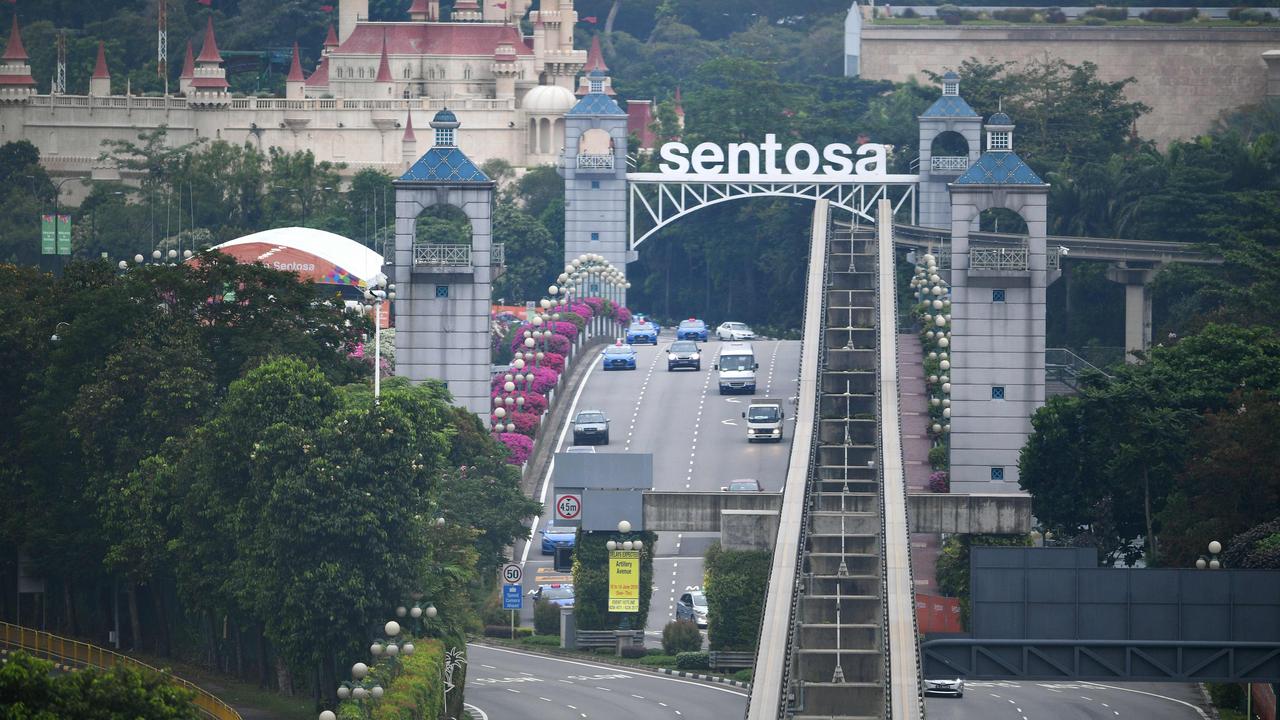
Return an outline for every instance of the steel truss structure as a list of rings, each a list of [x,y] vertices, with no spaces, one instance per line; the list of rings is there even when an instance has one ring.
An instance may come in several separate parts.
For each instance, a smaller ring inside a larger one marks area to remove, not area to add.
[[[925,677],[961,677],[974,680],[1052,680],[1221,682],[1230,683],[1255,682],[1273,683],[1280,680],[1280,644],[1263,642],[1203,641],[978,639],[950,637],[925,641],[920,645]]]
[[[641,243],[664,226],[699,209],[724,202],[750,197],[792,197],[812,200],[825,199],[835,206],[850,212],[873,224],[878,200],[885,198],[892,200],[895,217],[908,224],[915,223],[917,175],[892,175],[876,181],[833,180],[829,179],[777,180],[761,179],[739,180],[732,179],[714,180],[714,176],[683,179],[658,173],[628,173],[629,212],[628,235],[630,250],[636,250]]]

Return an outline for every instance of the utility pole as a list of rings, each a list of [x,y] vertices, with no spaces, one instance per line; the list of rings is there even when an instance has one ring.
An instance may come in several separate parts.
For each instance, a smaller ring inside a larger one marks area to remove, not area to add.
[[[56,37],[56,59],[55,74],[51,90],[51,94],[59,95],[66,93],[66,30],[60,30]]]
[[[167,63],[167,0],[160,0],[157,4],[158,12],[157,66],[158,74],[163,79],[165,97],[169,95]]]

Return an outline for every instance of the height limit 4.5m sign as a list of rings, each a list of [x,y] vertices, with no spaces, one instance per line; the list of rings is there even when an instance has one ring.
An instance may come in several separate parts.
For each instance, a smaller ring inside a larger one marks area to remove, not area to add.
[[[581,498],[579,494],[571,493],[558,493],[555,497],[555,508],[557,520],[570,521],[579,520],[581,516],[582,506]]]

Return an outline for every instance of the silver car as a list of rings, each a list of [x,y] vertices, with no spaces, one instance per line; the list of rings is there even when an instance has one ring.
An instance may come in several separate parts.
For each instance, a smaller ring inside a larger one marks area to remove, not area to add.
[[[927,695],[936,695],[953,696],[957,698],[962,698],[964,690],[964,682],[962,678],[938,678],[936,679],[925,679],[924,692]]]
[[[692,621],[700,628],[707,628],[708,618],[708,604],[704,593],[700,591],[693,591],[682,594],[676,606],[676,619]]]
[[[737,341],[750,340],[756,337],[754,331],[745,323],[729,321],[731,322],[725,322],[718,326],[716,332],[717,338],[722,341]]]
[[[609,445],[609,421],[603,412],[598,410],[583,410],[577,414],[573,422],[573,445],[580,445],[597,444],[604,445]]]

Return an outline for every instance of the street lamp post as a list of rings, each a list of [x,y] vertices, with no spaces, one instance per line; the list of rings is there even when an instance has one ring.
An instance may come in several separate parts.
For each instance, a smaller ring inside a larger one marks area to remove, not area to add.
[[[1207,547],[1209,554],[1207,557],[1203,555],[1198,558],[1195,563],[1195,567],[1202,570],[1206,569],[1215,570],[1221,569],[1222,565],[1219,556],[1223,550],[1220,541],[1214,540],[1209,543]]]
[[[375,404],[380,403],[380,348],[381,326],[381,308],[385,300],[395,300],[395,285],[387,283],[387,278],[385,274],[379,273],[371,281],[369,287],[364,294],[365,300],[373,305],[375,330],[374,337],[374,396]]]

